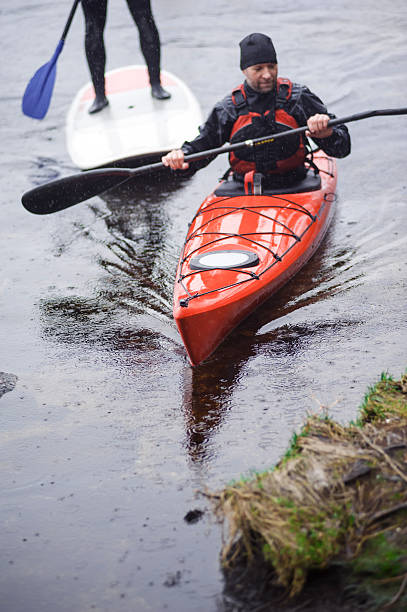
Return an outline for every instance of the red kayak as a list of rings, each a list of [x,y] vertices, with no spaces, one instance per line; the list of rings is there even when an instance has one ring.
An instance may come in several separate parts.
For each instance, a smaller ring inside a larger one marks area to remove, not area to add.
[[[194,367],[209,357],[230,332],[248,315],[282,286],[310,259],[326,233],[333,214],[336,184],[336,161],[318,151],[312,159],[319,172],[310,167],[306,178],[289,188],[268,190],[262,190],[261,186],[247,186],[232,179],[222,181],[211,195],[206,198],[191,222],[178,265],[175,285],[173,314],[191,363]]]

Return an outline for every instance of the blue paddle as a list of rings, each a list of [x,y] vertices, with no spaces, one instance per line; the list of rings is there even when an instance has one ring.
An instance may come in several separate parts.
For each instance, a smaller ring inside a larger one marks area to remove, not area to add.
[[[63,48],[65,39],[80,0],[75,0],[71,10],[61,38],[51,59],[37,70],[29,82],[25,90],[22,101],[22,110],[24,114],[30,117],[38,119],[43,119],[47,112],[51,99],[56,76],[56,66],[57,60]]]

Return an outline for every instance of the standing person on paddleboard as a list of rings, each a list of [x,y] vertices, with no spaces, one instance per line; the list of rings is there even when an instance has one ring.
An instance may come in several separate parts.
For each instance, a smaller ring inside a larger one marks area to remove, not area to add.
[[[89,110],[91,114],[101,111],[108,103],[105,91],[105,70],[106,56],[103,36],[106,21],[107,9],[107,0],[82,0],[81,2],[85,18],[85,47],[86,55],[96,96]],[[152,97],[162,100],[172,97],[162,86],[160,78],[160,40],[158,31],[152,14],[150,0],[126,0],[131,14],[139,31],[141,49],[147,65],[150,80]]]
[[[262,33],[254,33],[245,37],[240,43],[240,65],[246,80],[230,94],[216,104],[205,124],[200,127],[200,134],[193,141],[184,143],[180,149],[173,150],[162,158],[163,164],[174,170],[186,170],[190,165],[184,161],[184,156],[219,147],[228,142],[232,144],[308,125],[306,133],[327,155],[340,158],[347,156],[351,150],[350,136],[344,123],[330,128],[327,122],[336,116],[329,113],[322,101],[305,86],[278,77],[278,68],[276,52],[271,39]],[[290,137],[266,143],[262,146],[246,147],[230,154],[229,161],[234,180],[243,181],[255,172],[262,175],[265,186],[290,185],[304,178],[306,173],[304,164],[308,143],[301,133]],[[207,166],[211,158],[192,163],[194,170]]]

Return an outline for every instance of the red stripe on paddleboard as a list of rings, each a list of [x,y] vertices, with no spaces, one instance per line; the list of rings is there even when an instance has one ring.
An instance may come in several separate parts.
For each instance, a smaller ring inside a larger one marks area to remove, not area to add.
[[[150,85],[147,69],[130,69],[106,75],[106,94],[111,95],[116,93],[120,93],[137,89],[143,89],[151,86]],[[84,92],[80,101],[82,102],[93,99],[95,95],[93,86],[91,84]],[[163,73],[161,75],[161,82],[164,87],[169,86],[176,85],[175,80]]]

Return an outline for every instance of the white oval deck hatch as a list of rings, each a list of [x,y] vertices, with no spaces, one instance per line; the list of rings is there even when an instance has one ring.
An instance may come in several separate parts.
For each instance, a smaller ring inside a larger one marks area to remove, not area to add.
[[[221,250],[217,251],[207,252],[201,255],[192,258],[190,262],[190,268],[195,270],[228,269],[252,267],[259,264],[259,259],[257,254],[251,251],[241,250]]]

